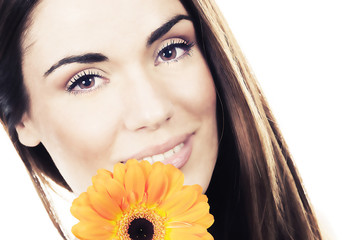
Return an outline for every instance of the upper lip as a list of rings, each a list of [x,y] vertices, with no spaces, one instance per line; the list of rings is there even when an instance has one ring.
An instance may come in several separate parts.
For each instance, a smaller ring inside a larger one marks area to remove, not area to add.
[[[191,134],[186,134],[175,137],[172,138],[164,143],[147,147],[133,155],[132,155],[125,160],[132,159],[136,159],[140,160],[146,157],[164,153],[168,151],[178,145],[186,141],[194,133],[189,133]]]

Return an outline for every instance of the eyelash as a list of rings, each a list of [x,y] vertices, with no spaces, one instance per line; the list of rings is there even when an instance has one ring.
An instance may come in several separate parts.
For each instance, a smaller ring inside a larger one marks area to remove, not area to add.
[[[89,70],[85,70],[78,73],[73,77],[70,80],[67,84],[66,89],[67,92],[74,93],[83,92],[78,90],[75,91],[74,88],[80,85],[83,81],[96,78],[100,78],[104,80],[102,81],[105,81],[105,77],[98,71]],[[92,91],[98,88],[100,86],[95,87],[88,90],[84,90],[84,92]],[[95,80],[94,84],[97,84]]]
[[[162,63],[169,63],[176,62],[187,56],[190,56],[192,48],[195,44],[194,42],[190,42],[186,40],[182,39],[172,39],[161,47],[156,56],[155,63],[156,66]],[[90,82],[96,85],[100,84],[94,79],[99,78],[103,81],[107,80],[99,71],[89,70],[85,70],[78,73],[69,80],[66,86],[66,91],[70,93],[78,93],[89,92],[95,90],[102,86],[94,86],[96,87],[91,86],[91,88],[87,88],[84,90],[74,90],[75,87],[80,86],[81,83],[86,80],[92,79],[95,82]],[[179,48],[184,51],[179,57],[177,49],[175,53],[176,55],[174,59],[158,61],[161,59],[161,54],[164,54],[166,50],[171,50]]]
[[[162,63],[167,63],[176,62],[183,58],[183,57],[191,55],[191,52],[192,48],[195,44],[194,42],[190,42],[186,40],[182,39],[174,39],[164,45],[157,53],[155,61],[155,65],[158,65]],[[175,48],[179,48],[183,50],[184,52],[182,55],[178,56],[176,54],[176,58],[168,61],[163,61],[159,62],[160,57],[161,59],[161,54],[164,54],[166,50],[177,49]]]

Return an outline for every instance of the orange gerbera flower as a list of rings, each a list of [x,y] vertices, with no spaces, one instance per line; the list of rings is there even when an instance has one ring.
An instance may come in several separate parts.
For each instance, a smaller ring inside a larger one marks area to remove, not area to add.
[[[98,170],[97,175],[92,178],[93,185],[88,188],[87,192],[82,193],[72,204],[71,212],[80,222],[72,227],[72,232],[78,239],[97,240],[131,240],[135,239],[154,240],[214,239],[206,230],[214,223],[214,218],[209,212],[209,207],[206,196],[202,194],[202,189],[199,185],[183,186],[184,178],[182,172],[173,166],[157,162],[152,165],[146,161],[139,162],[133,159],[124,164],[115,164],[113,173],[104,169]]]

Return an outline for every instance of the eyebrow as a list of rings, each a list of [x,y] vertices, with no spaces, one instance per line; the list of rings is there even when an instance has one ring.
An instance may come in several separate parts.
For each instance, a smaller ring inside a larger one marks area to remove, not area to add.
[[[151,33],[151,34],[147,41],[147,46],[149,46],[164,35],[171,30],[172,27],[180,21],[184,19],[192,21],[191,20],[191,18],[189,16],[185,15],[177,15],[172,18],[172,19],[165,23],[160,27]]]
[[[72,63],[92,63],[108,61],[108,58],[102,54],[98,53],[88,53],[81,55],[77,55],[66,57],[62,59],[53,65],[44,73],[44,77],[46,77],[56,70],[58,68],[64,65]],[[170,20],[165,23],[157,29],[151,33],[147,41],[147,46],[149,46],[164,35],[171,30],[171,28],[175,25],[180,21],[184,19],[192,21],[190,17],[186,15],[176,15]]]
[[[64,65],[72,63],[88,63],[103,62],[108,60],[108,58],[102,54],[98,53],[87,53],[87,54],[71,56],[63,58],[52,66],[44,73],[44,77],[48,76],[51,73],[56,69]]]

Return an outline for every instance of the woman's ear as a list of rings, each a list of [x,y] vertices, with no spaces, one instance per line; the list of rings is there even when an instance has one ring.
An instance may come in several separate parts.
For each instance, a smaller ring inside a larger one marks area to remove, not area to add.
[[[22,120],[18,125],[17,123],[16,129],[18,136],[20,142],[24,145],[29,147],[33,147],[37,146],[40,142],[40,140],[38,136],[38,134],[32,122],[27,113],[24,113]]]

